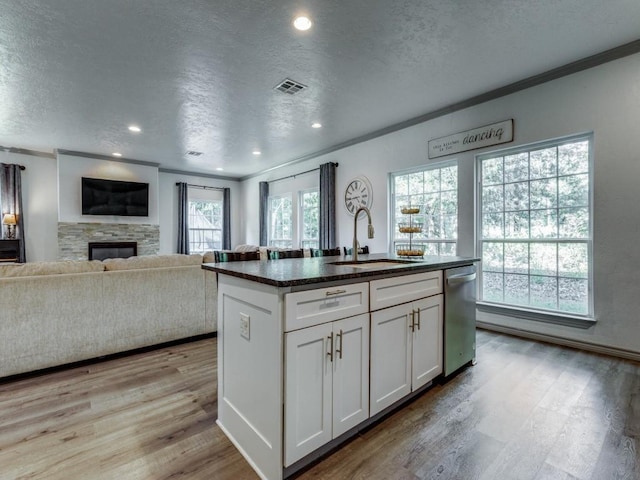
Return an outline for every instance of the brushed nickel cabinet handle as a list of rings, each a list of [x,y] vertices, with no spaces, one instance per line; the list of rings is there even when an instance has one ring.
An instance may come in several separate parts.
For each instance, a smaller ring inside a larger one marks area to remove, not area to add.
[[[333,362],[333,331],[327,338],[329,341],[329,348],[327,354],[329,357],[331,362]]]
[[[413,333],[415,329],[414,316],[415,312],[413,309],[409,315],[410,317],[410,324],[411,332]]]
[[[330,296],[342,294],[346,293],[347,291],[343,289],[338,289],[340,290],[331,291],[327,291],[325,295],[328,296]]]
[[[421,322],[421,311],[418,307],[418,309],[416,309],[417,319],[417,329],[420,330]]]
[[[339,343],[340,348],[336,347],[335,354],[339,354],[337,358],[342,359],[343,347],[343,331],[341,328],[338,334],[336,334],[336,344],[339,337],[340,342]]]

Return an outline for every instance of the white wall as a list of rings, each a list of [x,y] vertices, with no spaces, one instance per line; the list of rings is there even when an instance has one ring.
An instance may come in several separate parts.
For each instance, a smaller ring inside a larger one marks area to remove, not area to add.
[[[374,192],[372,212],[377,237],[366,241],[374,252],[385,252],[388,247],[388,173],[427,164],[427,143],[430,139],[510,118],[514,119],[515,135],[514,146],[582,132],[594,131],[594,258],[596,326],[587,330],[552,325],[504,316],[479,313],[478,320],[499,325],[557,337],[640,352],[640,336],[637,332],[640,297],[637,292],[640,281],[640,253],[637,246],[640,230],[640,152],[635,143],[640,136],[640,54],[614,62],[415,126],[311,160],[284,168],[239,183],[195,176],[160,173],[156,185],[157,207],[155,220],[160,226],[161,253],[175,252],[177,233],[175,229],[176,181],[232,188],[232,243],[258,243],[258,181],[278,178],[311,169],[329,161],[338,162],[337,183],[338,245],[343,246],[351,244],[353,220],[343,206],[343,190],[353,177],[365,174],[371,182]],[[86,166],[65,163],[59,173],[56,159],[0,152],[3,163],[18,163],[28,167],[22,173],[24,198],[27,257],[29,261],[57,259],[58,190],[55,179],[60,177],[61,195],[60,219],[64,221],[88,221],[77,217],[80,206],[79,197],[73,200]],[[459,255],[474,256],[475,155],[488,149],[456,155],[459,165]],[[359,225],[360,235],[365,238],[365,225]]]
[[[223,188],[230,187],[231,219],[231,243],[232,247],[240,243],[244,243],[244,235],[240,235],[245,225],[241,217],[241,204],[243,200],[240,183],[234,180],[226,180],[204,177],[164,172],[160,172],[159,179],[159,211],[160,239],[160,254],[176,253],[177,249],[177,235],[178,201],[177,182],[185,182],[189,184]]]
[[[0,162],[10,164],[18,164],[27,167],[21,173],[21,180],[23,193],[24,224],[26,236],[25,246],[27,261],[33,261],[56,260],[58,251],[57,230],[57,184],[55,180],[57,176],[57,159],[22,154],[6,153],[0,153]]]
[[[113,161],[62,154],[58,154],[58,217],[60,222],[113,223],[130,224],[144,224],[157,225],[159,216],[158,209],[159,180],[157,167],[137,164],[120,161]],[[82,215],[81,202],[81,177],[100,178],[113,180],[143,182],[149,184],[149,217],[144,217],[105,215]]]
[[[243,226],[241,231],[244,239],[241,243],[259,245],[259,181],[269,181],[269,195],[293,194],[292,210],[296,213],[299,206],[296,192],[319,187],[319,171],[307,171],[316,169],[320,164],[331,161],[326,159],[322,162],[312,161],[281,168],[269,173],[240,183],[243,191],[240,213],[243,219]]]
[[[511,118],[514,118],[514,142],[503,146],[515,146],[583,132],[594,132],[594,283],[596,326],[586,330],[479,312],[478,320],[493,324],[566,339],[640,353],[640,337],[637,326],[640,309],[640,253],[637,245],[640,233],[640,149],[635,145],[640,135],[640,53],[610,63],[467,109],[317,158],[250,179],[243,182],[245,198],[243,213],[247,223],[245,230],[246,243],[258,243],[258,182],[310,169],[329,161],[337,162],[338,245],[350,245],[354,220],[342,206],[343,189],[354,176],[365,175],[371,181],[374,193],[372,215],[377,237],[367,241],[374,252],[385,252],[388,247],[388,173],[431,163],[427,155],[427,140]],[[457,159],[459,168],[459,255],[475,256],[475,154],[492,150],[487,148],[437,160]],[[365,230],[362,225],[359,229],[364,239]]]
[[[292,237],[293,245],[301,246],[301,224],[300,211],[299,192],[307,190],[319,188],[319,170],[313,170],[294,177],[284,178],[280,180],[270,182],[269,187],[269,195],[287,195],[291,196],[292,204],[292,219],[294,231],[292,233]],[[255,245],[259,244],[256,241]]]
[[[258,243],[259,234],[258,221],[258,181],[269,181],[315,168],[326,162],[337,162],[336,183],[337,245],[348,247],[352,246],[354,217],[348,213],[344,205],[344,189],[354,177],[365,176],[371,181],[373,192],[373,199],[371,211],[375,234],[374,239],[367,239],[366,220],[360,219],[358,223],[358,235],[361,245],[369,245],[371,252],[387,252],[389,245],[389,196],[388,191],[389,173],[427,164],[438,163],[444,160],[427,161],[427,140],[436,136],[425,131],[426,124],[421,124],[304,162],[273,171],[244,181],[243,186],[245,197],[243,215],[247,220],[247,227],[245,233],[247,243]],[[474,254],[473,227],[473,191],[474,179],[473,166],[459,162],[459,191],[460,201],[458,254],[470,256]],[[297,188],[304,188],[304,175],[287,181],[289,190]],[[437,119],[444,123],[443,128],[452,128],[446,119]],[[461,205],[471,203],[471,209],[464,209]],[[279,181],[272,184],[280,189]],[[452,157],[446,157],[444,161],[450,161]],[[459,130],[467,127],[453,127]],[[270,183],[270,193],[274,192]],[[439,121],[435,121],[430,124],[434,125]]]
[[[244,242],[244,220],[240,214],[243,197],[240,183],[234,180],[224,180],[198,176],[159,172],[156,167],[60,154],[58,159],[17,153],[0,152],[0,162],[21,164],[27,168],[22,173],[23,200],[27,261],[55,261],[58,257],[58,221],[67,222],[124,223],[158,224],[160,231],[160,253],[175,253],[177,244],[177,181],[185,181],[191,184],[231,188],[231,234],[232,246]],[[149,217],[85,216],[81,214],[80,180],[82,176],[146,182],[150,184]]]

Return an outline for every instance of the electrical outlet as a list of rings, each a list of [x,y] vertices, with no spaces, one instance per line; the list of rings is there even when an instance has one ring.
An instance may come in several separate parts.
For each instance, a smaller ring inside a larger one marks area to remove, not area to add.
[[[246,339],[249,340],[250,336],[250,316],[243,313],[240,313],[240,336]]]

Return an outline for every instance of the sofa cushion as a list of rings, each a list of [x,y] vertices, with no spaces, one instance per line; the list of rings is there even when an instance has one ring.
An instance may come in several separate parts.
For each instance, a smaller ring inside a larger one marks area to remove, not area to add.
[[[182,266],[201,265],[203,262],[203,257],[199,254],[186,255],[180,254],[169,254],[165,255],[159,255],[137,256],[126,258],[120,258],[106,259],[102,261],[106,271],[125,270],[152,268],[175,267]]]
[[[104,267],[103,262],[96,260],[64,260],[66,261],[38,262],[34,262],[19,264],[0,265],[0,277],[18,277],[43,275],[70,274],[96,272],[100,272],[104,271]]]
[[[216,262],[215,253],[214,251],[208,251],[203,254],[203,263],[214,263]]]

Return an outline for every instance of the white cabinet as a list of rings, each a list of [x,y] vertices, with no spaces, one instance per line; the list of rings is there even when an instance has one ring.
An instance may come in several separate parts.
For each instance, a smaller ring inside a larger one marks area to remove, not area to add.
[[[287,467],[341,435],[426,384],[442,372],[442,271],[435,271],[327,288],[288,293],[285,297],[284,419],[284,466]]]
[[[308,462],[339,444],[342,440],[375,421],[372,417],[424,386],[443,371],[443,271],[413,273],[397,272],[396,276],[376,275],[366,282],[367,275],[341,285],[335,278],[319,284],[282,286],[240,277],[221,268],[218,278],[218,424],[251,464],[261,478],[275,480],[294,474]]]
[[[437,294],[430,297],[376,311],[371,313],[371,363],[370,388],[371,394],[370,415],[375,415],[418,388],[426,384],[442,372],[442,362],[443,294]]]
[[[369,314],[355,316],[285,333],[285,426],[284,433],[285,455],[284,463],[286,467],[357,425],[369,417]]]

